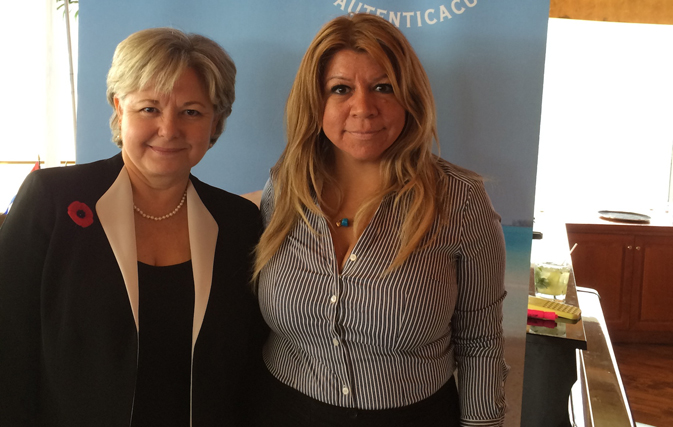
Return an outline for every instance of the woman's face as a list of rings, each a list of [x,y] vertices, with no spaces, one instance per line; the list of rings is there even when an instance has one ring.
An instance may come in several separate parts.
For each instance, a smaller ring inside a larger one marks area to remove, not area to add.
[[[322,125],[323,132],[336,148],[335,153],[337,164],[341,161],[352,161],[360,163],[378,162],[383,152],[395,142],[404,128],[406,112],[395,96],[389,79],[383,68],[368,54],[346,49],[336,53],[327,64],[323,86],[326,96]]]
[[[178,78],[171,93],[165,94],[159,93],[152,89],[145,89],[127,94],[123,100],[115,98],[115,106],[118,110],[123,144],[122,152],[126,167],[133,173],[140,174],[142,178],[150,181],[158,179],[186,179],[192,167],[200,161],[208,149],[217,124],[213,106],[205,87],[194,70],[189,68]]]

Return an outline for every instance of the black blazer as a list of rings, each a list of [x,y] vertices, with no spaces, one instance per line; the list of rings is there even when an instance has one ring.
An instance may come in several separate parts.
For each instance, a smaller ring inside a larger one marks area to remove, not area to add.
[[[120,154],[110,159],[71,167],[40,170],[30,174],[20,189],[10,213],[0,229],[0,426],[22,426],[128,426],[131,420],[137,367],[138,291],[137,261],[131,186]],[[249,285],[253,250],[262,228],[258,209],[246,200],[203,183],[192,176],[187,191],[188,222],[195,289],[192,358],[192,426],[245,426],[245,391],[250,368],[260,359],[265,327]]]

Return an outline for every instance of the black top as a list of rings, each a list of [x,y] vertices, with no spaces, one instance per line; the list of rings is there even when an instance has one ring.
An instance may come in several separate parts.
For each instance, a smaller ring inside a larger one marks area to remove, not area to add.
[[[130,187],[121,153],[109,159],[61,168],[46,168],[29,174],[18,193],[10,213],[0,228],[0,426],[81,427],[117,427],[130,425],[136,387],[138,356],[138,335],[132,307],[137,304],[138,287],[135,280],[124,281],[126,271],[138,268],[137,259],[125,260],[130,246],[136,246],[132,215],[126,210],[131,202]],[[259,406],[259,396],[250,401],[242,391],[248,388],[252,362],[261,364],[261,345],[267,330],[250,286],[253,249],[262,230],[259,209],[251,202],[189,176],[197,196],[190,200],[189,230],[215,239],[198,238],[191,241],[193,269],[202,271],[203,282],[195,285],[196,295],[202,303],[193,313],[199,325],[192,366],[192,419],[194,427],[220,427],[225,419],[228,427],[250,427],[245,409]],[[79,209],[85,211],[85,219],[74,215]],[[127,286],[135,293],[134,301],[130,301]],[[95,207],[102,200],[108,204],[99,210]]]
[[[190,398],[192,331],[194,307],[194,286],[191,260],[181,264],[157,267],[138,262],[139,284],[139,349],[137,382],[133,410],[132,427],[155,426],[190,426]]]

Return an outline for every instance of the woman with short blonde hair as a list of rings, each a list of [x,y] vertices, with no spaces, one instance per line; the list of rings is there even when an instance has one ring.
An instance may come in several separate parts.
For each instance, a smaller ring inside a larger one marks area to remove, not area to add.
[[[24,181],[0,234],[0,426],[188,426],[249,426],[247,390],[255,360],[259,360],[265,328],[250,286],[254,260],[252,254],[262,226],[258,209],[250,202],[199,180],[190,173],[220,136],[234,100],[235,65],[224,50],[211,39],[170,28],[155,28],[136,32],[118,45],[108,77],[108,100],[114,111],[110,125],[120,152],[112,158],[79,165],[35,171]]]

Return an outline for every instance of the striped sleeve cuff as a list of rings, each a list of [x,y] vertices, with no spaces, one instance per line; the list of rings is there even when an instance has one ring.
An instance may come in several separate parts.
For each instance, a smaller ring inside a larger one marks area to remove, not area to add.
[[[461,427],[502,427],[504,424],[504,418],[500,419],[492,420],[469,420],[461,419],[460,423]]]

